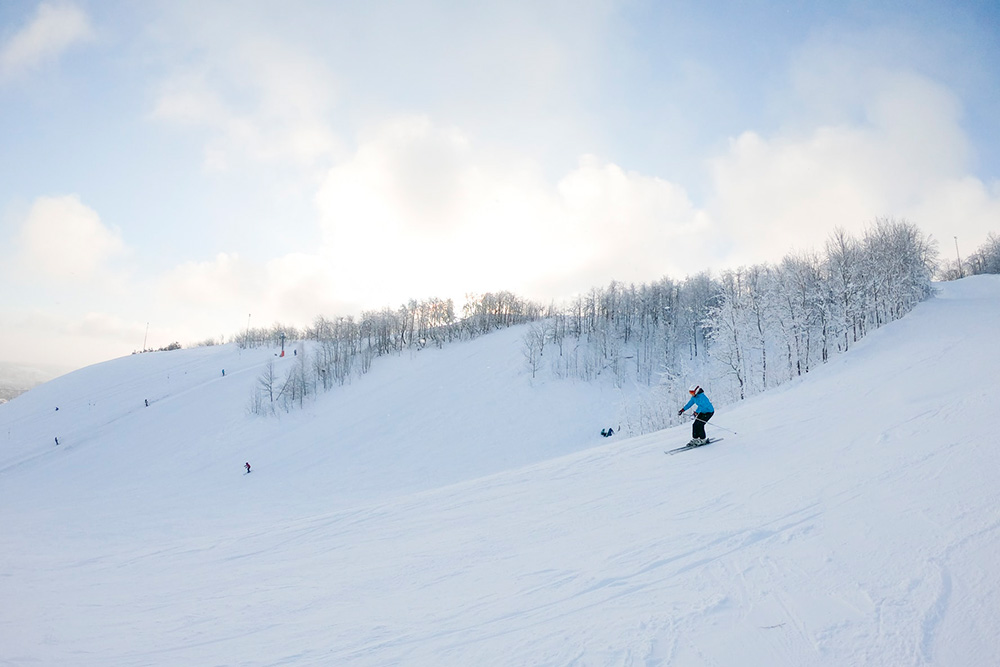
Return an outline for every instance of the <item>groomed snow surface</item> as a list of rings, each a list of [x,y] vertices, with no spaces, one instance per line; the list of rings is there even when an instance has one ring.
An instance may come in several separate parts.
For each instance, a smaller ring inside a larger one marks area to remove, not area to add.
[[[125,357],[63,376],[0,407],[0,665],[741,665],[967,665],[1000,665],[1000,400],[1000,276],[980,276],[939,285],[939,295],[802,379],[718,412],[710,431],[724,441],[673,456],[662,453],[690,438],[687,425],[631,439],[600,438],[599,429],[615,425],[621,392],[600,384],[530,379],[521,354],[521,330],[499,332],[474,341],[377,360],[371,373],[275,419],[248,416],[249,393],[269,359],[281,372],[298,357],[275,359],[272,350],[241,351],[229,346]]]

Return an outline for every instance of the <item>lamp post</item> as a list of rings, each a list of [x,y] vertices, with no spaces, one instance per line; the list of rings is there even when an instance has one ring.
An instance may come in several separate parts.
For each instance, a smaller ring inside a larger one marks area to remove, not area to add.
[[[958,263],[959,278],[963,278],[964,274],[961,261],[957,239],[957,236],[954,236],[956,251],[956,255]]]

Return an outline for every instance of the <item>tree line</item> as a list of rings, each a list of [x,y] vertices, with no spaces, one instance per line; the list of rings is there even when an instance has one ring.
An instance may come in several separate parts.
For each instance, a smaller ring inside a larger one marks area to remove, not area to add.
[[[829,238],[822,253],[789,254],[782,261],[724,271],[716,277],[707,271],[677,282],[668,278],[649,284],[627,285],[616,282],[578,297],[568,307],[532,325],[525,339],[524,354],[532,377],[545,372],[557,377],[587,380],[609,376],[617,386],[636,384],[647,388],[633,404],[625,407],[627,431],[640,434],[673,424],[673,411],[663,409],[684,395],[684,388],[695,378],[721,404],[737,401],[802,375],[850,347],[870,331],[896,319],[931,294],[931,280],[937,265],[936,245],[909,222],[882,217],[874,221],[860,238],[838,229]]]
[[[318,318],[303,330],[277,324],[265,329],[248,329],[235,339],[242,346],[279,345],[283,333],[286,340],[312,341],[299,349],[284,377],[278,378],[272,365],[262,374],[251,401],[251,411],[260,414],[291,409],[318,392],[338,387],[367,372],[377,357],[474,338],[505,327],[526,325],[523,347],[526,371],[529,375],[588,381],[607,379],[619,387],[639,386],[632,403],[624,406],[626,431],[639,434],[671,425],[675,411],[663,409],[674,403],[693,379],[706,387],[720,404],[737,401],[800,376],[852,346],[871,331],[906,314],[915,304],[931,295],[931,280],[939,265],[936,244],[907,221],[879,217],[858,237],[838,228],[821,251],[788,255],[783,260],[724,271],[717,275],[705,271],[678,281],[667,277],[641,285],[616,282],[591,290],[561,305],[541,305],[508,292],[469,295],[460,315],[450,299],[412,300],[398,308],[367,311],[359,317]],[[965,263],[969,266],[988,267],[1000,257],[998,243],[991,234],[991,244]]]
[[[986,242],[966,258],[956,257],[955,261],[949,261],[944,264],[941,273],[942,280],[954,280],[969,275],[992,274],[1000,274],[1000,238],[993,232],[988,234]]]
[[[267,328],[249,329],[234,339],[240,347],[278,346],[284,341],[311,341],[311,345],[296,348],[291,368],[280,379],[272,362],[262,374],[250,398],[249,411],[254,414],[272,414],[279,410],[288,411],[319,391],[326,391],[349,382],[351,378],[368,372],[376,358],[431,346],[440,347],[455,341],[472,339],[493,331],[537,320],[545,314],[540,305],[509,292],[502,292],[468,295],[459,317],[452,299],[412,300],[396,309],[387,308],[362,312],[360,317],[317,317],[311,325],[302,330],[277,323]]]

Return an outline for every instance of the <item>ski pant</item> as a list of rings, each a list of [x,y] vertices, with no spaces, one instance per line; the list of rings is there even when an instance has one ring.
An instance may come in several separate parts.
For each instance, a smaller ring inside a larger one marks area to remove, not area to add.
[[[692,426],[692,437],[704,439],[706,438],[705,428],[704,424],[714,416],[714,412],[708,412],[704,413],[698,413],[695,415],[695,419]]]

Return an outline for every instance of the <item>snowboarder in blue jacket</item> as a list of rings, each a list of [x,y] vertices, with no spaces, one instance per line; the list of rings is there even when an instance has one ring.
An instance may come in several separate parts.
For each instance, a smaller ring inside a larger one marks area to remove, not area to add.
[[[691,397],[684,407],[679,410],[678,415],[682,415],[686,410],[694,405],[697,409],[694,413],[694,421],[692,427],[692,439],[688,444],[692,446],[705,445],[708,440],[705,433],[705,423],[714,416],[714,407],[699,385],[695,384],[689,388],[689,393]]]

